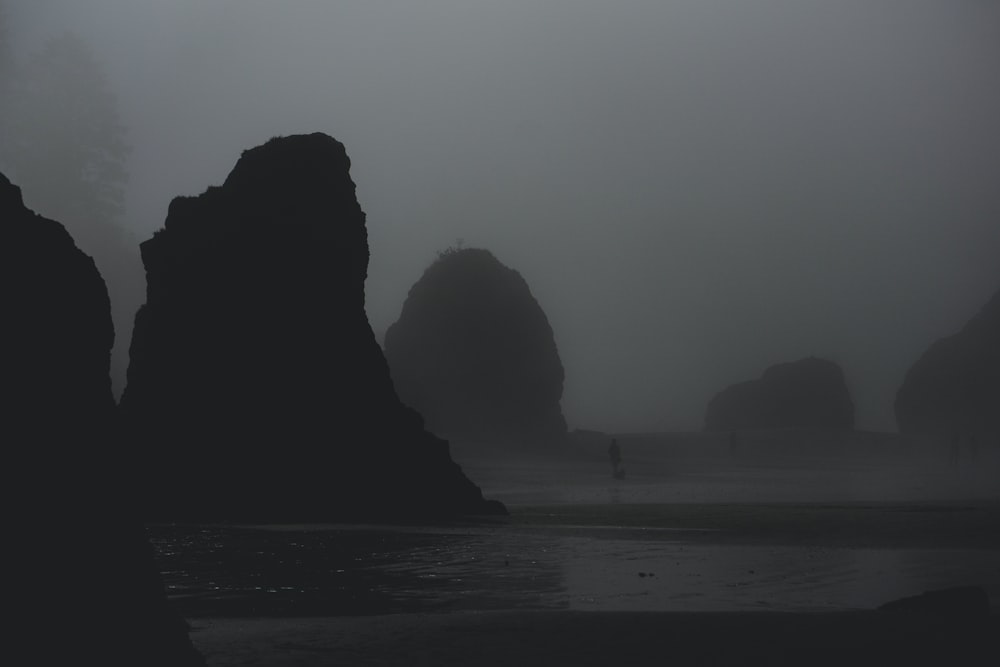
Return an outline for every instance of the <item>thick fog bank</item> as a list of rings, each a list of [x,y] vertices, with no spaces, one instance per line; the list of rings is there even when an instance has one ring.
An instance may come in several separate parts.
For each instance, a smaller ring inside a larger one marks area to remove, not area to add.
[[[550,320],[566,373],[563,410],[570,426],[614,430],[697,429],[713,393],[782,360],[819,356],[842,366],[861,428],[894,429],[892,401],[906,371],[934,339],[955,333],[1000,285],[996,257],[1000,242],[1000,77],[1000,5],[988,2],[744,0],[606,3],[589,0],[503,3],[219,0],[160,3],[119,0],[5,0],[1,57],[21,64],[68,29],[89,45],[108,78],[130,146],[121,221],[135,238],[146,238],[164,218],[170,198],[222,181],[241,149],[276,135],[323,131],[350,145],[360,204],[367,210],[372,259],[366,287],[367,311],[376,332],[398,319],[407,291],[434,257],[461,238],[519,269]],[[26,202],[43,213],[47,208],[24,183]]]

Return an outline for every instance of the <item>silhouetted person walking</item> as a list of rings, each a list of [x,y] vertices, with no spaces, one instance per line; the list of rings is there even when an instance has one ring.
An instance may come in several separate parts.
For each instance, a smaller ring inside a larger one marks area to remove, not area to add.
[[[613,477],[620,479],[624,477],[624,469],[620,467],[622,459],[620,446],[618,444],[616,439],[612,439],[611,445],[609,447],[609,456],[612,466]]]

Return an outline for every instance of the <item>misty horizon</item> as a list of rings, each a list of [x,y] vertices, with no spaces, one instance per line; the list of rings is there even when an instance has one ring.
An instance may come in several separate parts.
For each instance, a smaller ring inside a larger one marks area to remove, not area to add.
[[[371,328],[381,334],[397,319],[408,290],[440,251],[458,242],[488,249],[523,276],[551,322],[566,376],[562,407],[570,427],[615,431],[700,430],[709,398],[732,383],[757,378],[769,365],[815,355],[841,364],[855,405],[858,429],[895,430],[891,403],[907,369],[934,340],[957,332],[1000,286],[1000,130],[1000,79],[1000,6],[980,2],[808,3],[628,3],[607,8],[600,3],[409,4],[327,3],[132,3],[116,0],[3,3],[14,57],[21,61],[67,30],[88,43],[107,73],[131,147],[123,222],[140,242],[162,226],[170,200],[222,182],[242,151],[275,136],[321,131],[345,143],[367,221],[371,259],[365,288]],[[25,204],[45,214],[46,204],[24,191]]]

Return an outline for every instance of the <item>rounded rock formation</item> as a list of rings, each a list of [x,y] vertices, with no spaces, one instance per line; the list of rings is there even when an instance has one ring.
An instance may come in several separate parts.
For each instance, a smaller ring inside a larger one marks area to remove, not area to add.
[[[551,325],[520,273],[505,266],[487,250],[470,248],[444,251],[411,288],[399,318],[386,332],[385,351],[400,398],[423,415],[431,429],[457,437],[488,440],[541,441],[562,440],[566,435],[566,423],[560,408],[564,376]]]
[[[732,430],[801,429],[830,430],[850,430],[854,424],[854,409],[842,371],[838,365],[826,360],[812,357],[793,362],[770,366],[759,379],[732,385],[715,396],[709,403],[705,420],[705,428],[710,431]]]

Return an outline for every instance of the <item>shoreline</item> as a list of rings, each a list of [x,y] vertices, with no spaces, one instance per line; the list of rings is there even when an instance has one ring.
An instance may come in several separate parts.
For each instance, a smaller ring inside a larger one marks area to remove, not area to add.
[[[607,533],[616,537],[632,536],[643,539],[661,539],[710,544],[822,546],[828,547],[906,549],[925,548],[1000,549],[1000,502],[979,500],[948,501],[887,501],[734,503],[730,502],[693,503],[636,503],[576,505],[544,504],[511,507],[510,526],[519,529],[570,532]]]
[[[475,517],[443,522],[385,524],[341,523],[252,524],[244,523],[149,523],[146,527],[154,531],[212,529],[277,533],[362,532],[389,532],[438,535],[460,534],[497,530],[533,533],[676,541],[706,544],[817,546],[845,548],[926,548],[1000,549],[1000,500],[960,499],[916,501],[865,501],[819,502],[784,501],[751,503],[733,502],[583,503],[548,503],[512,505],[507,517]]]
[[[181,613],[188,618],[334,616],[405,613],[443,613],[493,610],[697,613],[774,611],[793,613],[867,610],[893,599],[956,586],[982,586],[994,605],[1000,604],[1000,545],[1000,505],[818,505],[800,504],[738,505],[723,504],[556,506],[515,509],[509,521],[437,526],[316,525],[151,528],[168,592]]]

